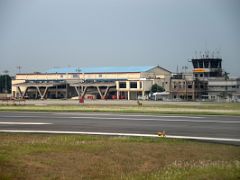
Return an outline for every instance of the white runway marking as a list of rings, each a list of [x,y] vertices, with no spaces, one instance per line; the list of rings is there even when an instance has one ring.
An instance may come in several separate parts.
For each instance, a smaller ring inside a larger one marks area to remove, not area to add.
[[[232,124],[240,124],[240,121],[233,120],[227,121],[229,120],[224,121],[220,120],[209,120],[201,119],[200,121],[200,118],[206,118],[204,117],[199,117],[183,116],[155,116],[149,115],[149,117],[155,117],[157,118],[133,118],[131,117],[127,118],[129,115],[119,115],[120,117],[108,117],[90,116],[79,116],[65,117],[47,116],[0,116],[0,118],[43,118],[62,119],[93,119],[98,120],[96,119],[105,120],[113,120],[138,121],[150,121],[169,122],[183,122],[202,123],[213,123]],[[186,118],[188,119],[161,119],[161,117],[164,118]],[[139,117],[145,117],[145,115],[138,115],[136,116]],[[137,115],[130,115],[131,116],[135,116]],[[108,115],[110,116],[110,114],[106,114]],[[189,118],[193,118],[192,120]]]
[[[87,114],[85,113],[80,115],[91,116],[99,116],[97,117],[102,116],[109,116],[126,117],[147,117],[164,118],[179,118],[196,119],[203,119],[206,117],[190,116],[164,116],[148,115],[130,115],[114,114]],[[10,118],[42,118],[47,116],[41,116],[31,115],[33,116],[25,115],[26,116],[22,115],[11,115],[9,116],[0,116],[0,117],[5,118],[3,117]],[[64,113],[54,113],[57,115],[68,115],[70,114]],[[72,115],[76,115],[77,114],[69,113]],[[59,117],[53,116],[51,117],[56,118],[57,118]],[[64,118],[62,117],[61,117],[60,118]]]
[[[240,121],[224,121],[208,120],[194,120],[178,119],[148,119],[144,118],[146,119],[133,118],[113,117],[94,117],[86,116],[84,117],[80,116],[78,117],[57,117],[59,118],[63,118],[64,120],[64,118],[68,119],[66,118],[77,119],[91,119],[98,120],[96,119],[105,120],[121,120],[132,121],[130,120],[135,121],[153,121],[170,122],[185,122],[202,123],[224,123],[228,124],[231,123],[236,124],[240,123]]]
[[[126,133],[116,133],[98,132],[91,132],[73,131],[52,131],[34,130],[0,130],[0,132],[4,132],[19,133],[38,133],[57,134],[76,134],[95,135],[99,135],[118,136],[126,136],[145,137],[157,137],[161,138],[157,135],[153,134],[144,134]],[[228,138],[221,138],[207,137],[203,137],[185,136],[167,135],[166,134],[166,138],[170,138],[185,139],[199,140],[218,141],[223,141],[236,142],[240,142],[240,139]]]
[[[40,125],[51,124],[53,123],[49,123],[35,122],[0,122],[0,125]]]
[[[161,115],[163,116],[158,115],[154,115],[144,114],[146,115],[140,114],[113,114],[97,113],[79,113],[81,114],[75,113],[54,113],[57,115],[70,115],[68,114],[75,115],[80,115],[93,116],[91,115],[100,116],[111,116],[128,117],[157,117],[162,118],[160,117],[175,118],[184,118],[199,119],[203,119],[206,117],[194,116],[184,116],[168,115]]]
[[[2,118],[35,118],[46,117],[44,116],[31,116],[25,115],[27,116],[22,115],[18,115],[14,116],[10,115],[11,116],[0,116]]]

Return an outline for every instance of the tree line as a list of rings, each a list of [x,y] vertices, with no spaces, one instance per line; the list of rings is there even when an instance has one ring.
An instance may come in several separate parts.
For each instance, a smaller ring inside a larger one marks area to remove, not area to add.
[[[0,93],[11,93],[11,77],[8,75],[0,75]]]

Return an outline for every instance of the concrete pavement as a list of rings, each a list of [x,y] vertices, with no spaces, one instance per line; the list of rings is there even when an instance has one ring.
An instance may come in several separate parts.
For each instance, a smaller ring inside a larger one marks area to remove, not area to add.
[[[230,142],[233,144],[240,144],[240,117],[230,116],[178,116],[131,114],[98,113],[67,113],[45,112],[0,112],[0,132],[12,131],[13,132],[43,132],[62,133],[66,132],[68,133],[93,134],[120,135],[128,134],[129,135],[137,135],[141,136],[148,135],[155,137],[158,131],[166,131],[167,137],[171,137],[192,139],[207,140],[225,142]]]

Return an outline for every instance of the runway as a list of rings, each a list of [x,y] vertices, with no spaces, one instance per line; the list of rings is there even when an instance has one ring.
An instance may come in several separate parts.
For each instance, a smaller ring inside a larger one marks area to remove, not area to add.
[[[194,139],[201,140],[222,142],[240,145],[240,117],[232,116],[185,116],[157,115],[135,114],[125,114],[103,113],[72,113],[38,112],[0,112],[0,132],[19,132],[44,133],[91,134],[114,135],[143,136],[158,137],[157,132],[166,131],[166,137],[173,138]]]

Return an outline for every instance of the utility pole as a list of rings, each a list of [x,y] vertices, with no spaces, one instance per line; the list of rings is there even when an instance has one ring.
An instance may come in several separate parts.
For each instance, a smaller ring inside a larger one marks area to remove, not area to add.
[[[20,75],[22,67],[20,66],[15,67],[18,69],[18,72]]]
[[[7,90],[7,76],[9,71],[7,70],[2,71],[4,72],[5,76],[5,93],[9,92]]]
[[[188,69],[188,66],[182,66],[182,69],[185,74],[186,74],[186,70]]]

